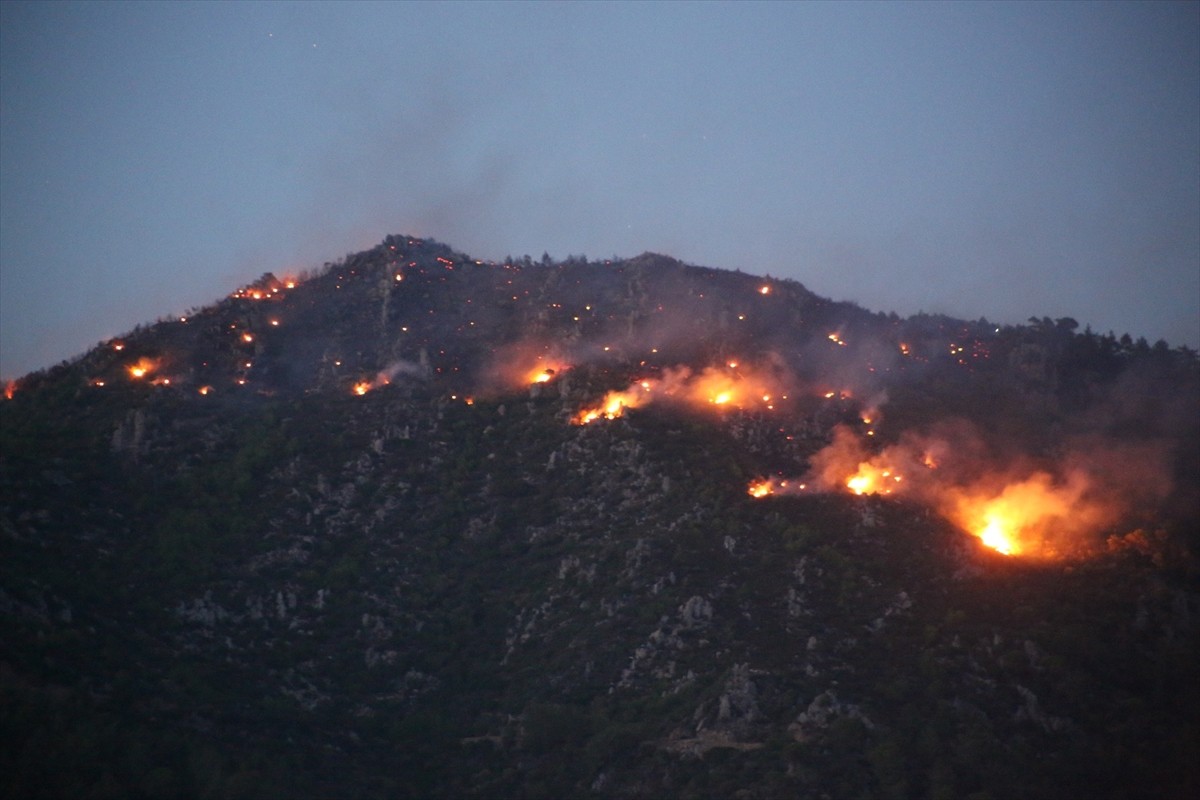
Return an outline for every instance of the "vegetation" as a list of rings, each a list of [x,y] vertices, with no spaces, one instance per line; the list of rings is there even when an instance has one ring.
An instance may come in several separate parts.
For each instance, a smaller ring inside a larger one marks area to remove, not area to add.
[[[0,402],[0,738],[0,794],[9,797],[561,798],[566,797],[1154,798],[1196,796],[1200,698],[1196,685],[1200,371],[1194,351],[1093,333],[1064,318],[1008,327],[922,315],[904,320],[817,298],[793,282],[762,280],[646,255],[626,261],[523,259],[482,265],[438,243],[394,236],[287,289],[272,275],[214,306],[139,330],[46,372],[21,379],[12,400]],[[1083,558],[1036,561],[1000,556],[919,503],[904,498],[811,492],[756,501],[745,488],[758,475],[802,472],[838,425],[857,425],[868,400],[887,393],[877,447],[949,420],[969,420],[993,446],[1049,460],[1075,440],[1105,437],[1164,451],[1169,486],[1096,537],[1112,541]],[[594,425],[570,424],[578,410],[637,379],[754,356],[794,382],[794,396],[771,412],[648,404]],[[540,387],[509,380],[497,364],[527,365],[556,347],[569,365]],[[134,358],[156,361],[145,381],[125,374]]]

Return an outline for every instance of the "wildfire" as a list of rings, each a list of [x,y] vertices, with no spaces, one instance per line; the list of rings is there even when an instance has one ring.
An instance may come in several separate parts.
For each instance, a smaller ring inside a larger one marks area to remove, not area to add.
[[[198,388],[198,393],[203,396],[209,394],[212,390],[212,386],[205,385]]]
[[[839,332],[831,332],[827,337],[830,341],[840,346],[846,346],[846,342],[842,339]]]
[[[14,380],[5,383],[3,392],[5,399],[9,400],[13,399],[15,393],[17,388],[17,382]]]
[[[575,418],[577,424],[585,424],[600,418],[612,419],[622,414],[624,408],[634,407],[656,399],[685,405],[697,409],[728,408],[774,410],[777,397],[785,401],[789,395],[779,393],[787,381],[769,370],[746,368],[738,360],[729,360],[721,367],[710,367],[695,373],[688,366],[665,370],[656,378],[639,380],[624,391],[610,393],[601,406],[580,412]]]
[[[897,489],[896,485],[902,481],[902,476],[894,473],[891,469],[877,467],[867,461],[859,465],[858,470],[855,474],[846,479],[845,486],[856,495],[874,494],[887,495],[891,494]]]
[[[130,376],[135,379],[141,379],[145,377],[158,367],[158,361],[148,358],[143,358],[132,364],[126,367]]]
[[[642,404],[644,398],[632,389],[622,392],[611,392],[606,396],[603,405],[579,412],[572,420],[575,425],[585,425],[602,418],[609,420],[622,416],[626,408],[634,408]],[[649,394],[650,388],[644,383],[638,385],[645,394]]]
[[[764,285],[759,288],[759,293],[765,296],[771,294],[771,287],[768,285]]]
[[[361,396],[364,395],[371,390],[372,384],[366,381],[362,381],[354,384],[353,389],[354,394]]]
[[[549,368],[534,371],[528,382],[531,383],[545,383],[550,381],[556,375],[556,370]]]
[[[992,516],[987,522],[984,528],[976,534],[981,540],[984,545],[1004,555],[1011,555],[1015,553],[1013,538],[1011,532],[1001,519]]]

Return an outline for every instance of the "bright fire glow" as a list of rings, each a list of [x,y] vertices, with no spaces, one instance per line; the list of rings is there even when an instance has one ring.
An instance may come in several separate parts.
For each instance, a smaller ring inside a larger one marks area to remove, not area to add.
[[[660,376],[635,382],[627,390],[609,393],[603,405],[579,413],[575,418],[577,425],[603,418],[611,419],[621,415],[624,408],[631,408],[656,399],[685,405],[697,409],[710,409],[775,410],[774,397],[786,399],[788,395],[778,393],[788,382],[787,378],[769,370],[747,367],[737,360],[728,360],[723,367],[710,367],[696,373],[686,366],[665,370]]]
[[[1011,534],[1001,519],[991,518],[982,530],[977,534],[984,545],[1005,555],[1014,555],[1014,545]]]
[[[891,494],[897,489],[896,485],[902,481],[902,476],[893,473],[891,469],[878,467],[868,462],[864,462],[859,465],[858,470],[855,474],[846,479],[845,486],[856,495],[876,494],[885,495]]]
[[[149,358],[143,358],[126,368],[130,376],[135,379],[140,379],[148,375],[158,367],[157,361]]]
[[[763,295],[768,295],[771,291],[771,287],[768,285],[764,285],[759,288],[759,293]]]
[[[572,420],[575,425],[585,425],[602,418],[609,420],[622,416],[625,409],[639,407],[645,398],[635,390],[631,389],[623,392],[611,392],[606,396],[602,405],[579,412]],[[642,388],[642,394],[649,395],[649,389]]]
[[[358,396],[364,395],[371,390],[372,386],[370,382],[362,381],[353,385],[353,392]]]

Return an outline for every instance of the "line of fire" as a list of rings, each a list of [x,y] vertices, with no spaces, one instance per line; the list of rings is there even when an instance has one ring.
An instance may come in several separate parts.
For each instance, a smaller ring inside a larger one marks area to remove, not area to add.
[[[1123,511],[1111,486],[1069,455],[1025,457],[987,453],[974,440],[986,437],[978,424],[967,434],[913,423],[912,388],[906,388],[904,413],[892,416],[888,381],[918,370],[988,370],[1002,329],[937,318],[914,325],[893,318],[866,332],[863,323],[838,319],[838,305],[810,300],[795,283],[742,276],[720,291],[700,291],[678,279],[680,308],[671,308],[668,292],[651,299],[643,285],[654,268],[679,273],[682,267],[654,257],[602,264],[472,260],[414,238],[390,237],[380,249],[330,266],[320,275],[277,277],[269,273],[232,293],[225,302],[110,341],[90,358],[89,386],[107,391],[130,384],[210,398],[238,388],[273,394],[281,378],[300,380],[304,392],[332,390],[361,398],[408,381],[442,382],[448,399],[476,406],[477,399],[523,393],[533,397],[557,395],[564,402],[563,424],[578,427],[609,424],[647,406],[717,420],[768,419],[774,436],[796,443],[800,427],[809,445],[787,472],[778,466],[746,487],[749,497],[763,501],[833,492],[883,500],[891,498],[923,504],[1002,555],[1034,559],[1074,555],[1089,532],[1114,528]],[[1010,350],[1006,361],[1037,378],[1046,356],[1030,346]],[[809,327],[803,346],[783,347],[769,333],[783,321]],[[606,297],[596,277],[616,270],[627,296]],[[363,337],[388,342],[388,356],[364,354]],[[612,386],[587,398],[598,373]],[[12,380],[3,386],[6,399],[18,396],[22,385]],[[336,334],[319,342],[311,332],[324,325]],[[331,293],[355,305],[327,305]],[[974,463],[956,463],[968,452]]]

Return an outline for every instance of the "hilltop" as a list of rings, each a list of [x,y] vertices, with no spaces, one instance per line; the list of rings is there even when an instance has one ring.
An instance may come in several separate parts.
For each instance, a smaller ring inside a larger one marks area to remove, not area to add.
[[[1197,551],[1200,370],[1194,351],[1087,331],[1068,318],[1011,326],[925,315],[904,319],[819,297],[794,281],[688,265],[657,253],[614,261],[509,259],[491,264],[414,236],[390,236],[376,247],[303,275],[265,275],[215,304],[132,330],[71,361],[18,380],[0,406],[0,729],[11,746],[0,757],[0,784],[9,796],[174,797],[1185,797],[1197,790]]]

